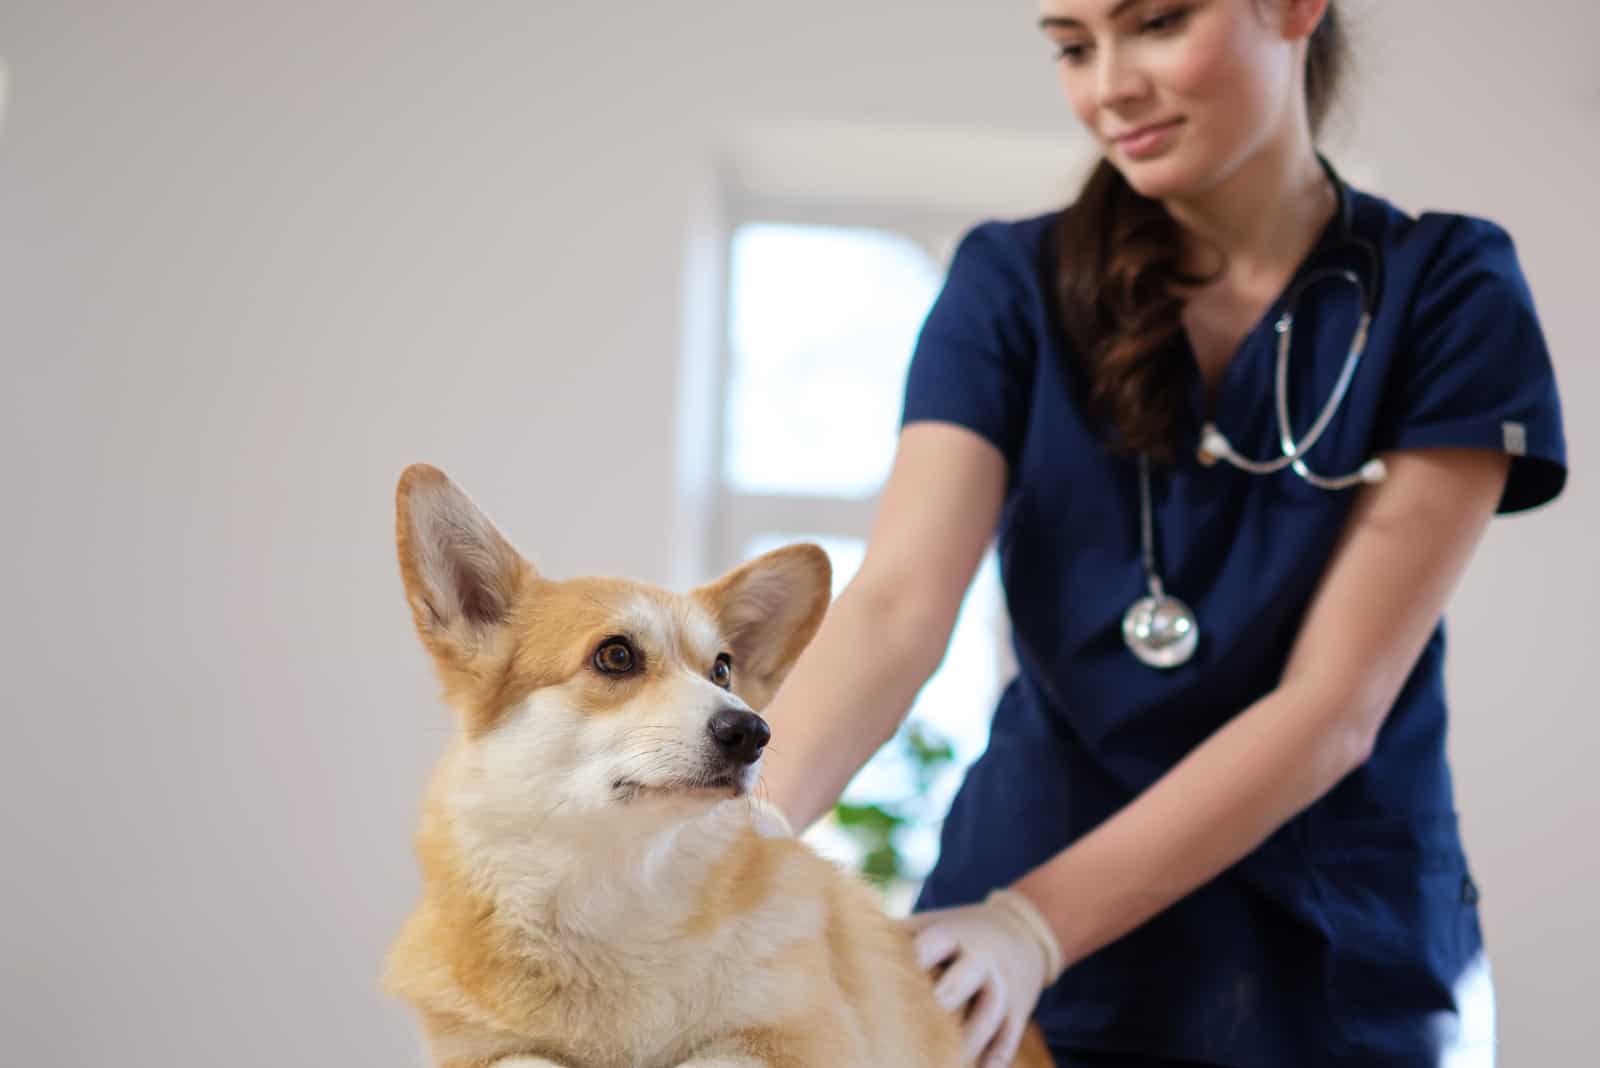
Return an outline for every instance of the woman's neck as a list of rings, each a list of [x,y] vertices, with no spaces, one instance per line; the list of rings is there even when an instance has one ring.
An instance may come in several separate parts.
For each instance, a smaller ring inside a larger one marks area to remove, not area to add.
[[[1313,247],[1337,207],[1337,195],[1309,142],[1266,146],[1220,184],[1195,197],[1165,201],[1165,207],[1186,234],[1189,248],[1188,265],[1195,274],[1219,280],[1223,274],[1246,278],[1278,275],[1295,268]]]

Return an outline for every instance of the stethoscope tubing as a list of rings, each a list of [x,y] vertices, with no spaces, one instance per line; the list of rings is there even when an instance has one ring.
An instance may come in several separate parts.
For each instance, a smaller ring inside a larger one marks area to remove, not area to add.
[[[1358,248],[1366,257],[1373,274],[1371,289],[1355,270],[1345,267],[1324,267],[1297,281],[1290,291],[1285,308],[1274,325],[1277,336],[1275,371],[1275,411],[1281,455],[1268,461],[1240,455],[1213,421],[1202,426],[1198,455],[1201,463],[1208,466],[1220,460],[1253,475],[1270,475],[1289,468],[1309,484],[1325,490],[1337,491],[1385,479],[1387,472],[1382,459],[1371,458],[1356,470],[1342,475],[1324,475],[1311,468],[1305,457],[1324,435],[1348,393],[1367,346],[1375,307],[1381,266],[1376,249],[1356,235],[1350,215],[1349,191],[1329,164],[1322,161],[1337,191],[1342,242]],[[1340,281],[1355,286],[1360,298],[1361,313],[1336,384],[1304,437],[1295,439],[1288,398],[1288,378],[1294,322],[1301,299],[1312,286],[1325,281]]]

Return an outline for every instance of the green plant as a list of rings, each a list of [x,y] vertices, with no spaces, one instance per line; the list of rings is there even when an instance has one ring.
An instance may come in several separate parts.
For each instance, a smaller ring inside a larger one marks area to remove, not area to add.
[[[915,787],[908,796],[869,804],[838,803],[833,811],[836,822],[856,843],[863,853],[858,870],[863,877],[881,888],[922,878],[923,873],[909,870],[899,842],[907,828],[936,822],[943,814],[929,811],[927,799],[931,786],[939,775],[956,757],[952,745],[924,723],[911,719],[895,736],[889,747],[912,768]]]

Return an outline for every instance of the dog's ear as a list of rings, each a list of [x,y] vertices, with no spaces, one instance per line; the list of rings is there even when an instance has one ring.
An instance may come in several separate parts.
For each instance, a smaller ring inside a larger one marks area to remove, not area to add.
[[[772,551],[734,569],[715,582],[694,591],[693,596],[710,611],[731,647],[734,663],[734,691],[754,709],[765,706],[822,621],[831,597],[831,567],[825,552],[813,544],[797,544]]]
[[[480,654],[496,651],[524,583],[534,575],[534,570],[473,503],[442,471],[419,463],[406,469],[398,484],[396,502],[396,537],[401,576],[419,635],[435,657],[449,689],[451,671],[469,671]]]

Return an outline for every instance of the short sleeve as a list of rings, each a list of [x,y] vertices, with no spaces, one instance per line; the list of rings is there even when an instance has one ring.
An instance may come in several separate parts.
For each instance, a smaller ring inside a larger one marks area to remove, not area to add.
[[[1037,285],[1030,275],[1032,261],[1003,223],[986,223],[969,232],[957,246],[944,286],[921,328],[907,377],[901,425],[922,421],[942,421],[964,426],[994,443],[1014,470],[1024,436],[1037,334],[1027,312]]]
[[[1379,448],[1474,447],[1504,451],[1512,457],[1509,477],[1498,510],[1507,513],[1536,507],[1558,496],[1566,481],[1566,453],[1560,406],[1550,354],[1510,237],[1502,229],[1482,219],[1457,218],[1421,281],[1403,351],[1397,354]]]

